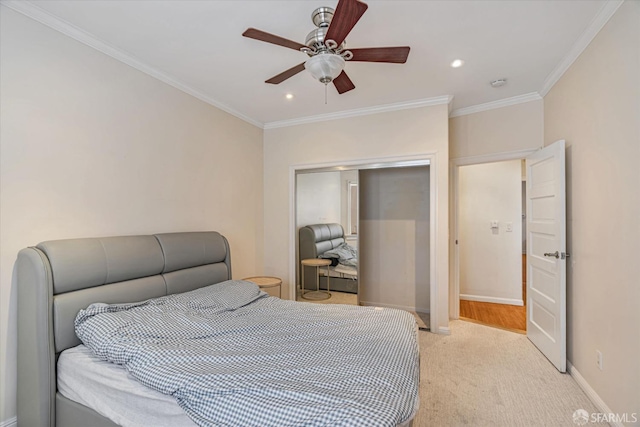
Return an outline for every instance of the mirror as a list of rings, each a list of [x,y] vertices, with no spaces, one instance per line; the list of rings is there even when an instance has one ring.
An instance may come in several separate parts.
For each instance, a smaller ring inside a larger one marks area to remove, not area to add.
[[[296,173],[296,251],[298,299],[302,298],[300,294],[304,275],[305,297],[301,300],[310,300],[314,295],[313,290],[317,289],[327,291],[327,276],[330,283],[331,303],[357,304],[358,283],[357,278],[357,233],[359,228],[358,217],[358,169],[342,169],[300,171]],[[344,256],[351,255],[351,261],[338,258],[328,269],[324,267],[316,269],[309,267],[302,268],[302,260],[320,257],[319,251],[331,251],[335,249]],[[324,225],[330,227],[333,231],[325,231],[310,240],[307,236],[310,232],[307,226],[313,226]],[[349,247],[340,247],[340,241],[332,238],[341,229],[339,239]]]

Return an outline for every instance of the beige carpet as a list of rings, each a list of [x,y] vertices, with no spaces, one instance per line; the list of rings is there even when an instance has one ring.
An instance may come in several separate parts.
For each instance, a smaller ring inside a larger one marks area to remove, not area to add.
[[[524,335],[463,321],[451,321],[451,335],[447,336],[419,331],[421,363],[420,409],[414,421],[413,427],[446,426],[574,426],[573,413],[578,409],[583,409],[590,413],[599,412],[570,375],[559,373]]]

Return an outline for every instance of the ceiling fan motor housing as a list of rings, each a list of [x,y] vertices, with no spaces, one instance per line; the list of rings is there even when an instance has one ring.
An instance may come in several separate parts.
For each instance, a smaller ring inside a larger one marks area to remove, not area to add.
[[[345,49],[345,45],[344,40],[339,47],[335,44],[327,43],[325,39],[327,33],[334,14],[334,9],[329,7],[319,7],[313,11],[311,18],[314,24],[318,27],[310,32],[305,39],[305,45],[317,53],[329,51],[332,53],[337,53]],[[306,52],[311,56],[312,52]]]
[[[330,24],[334,14],[335,10],[329,7],[319,7],[313,11],[311,17],[313,22],[315,26],[320,27],[328,27]]]

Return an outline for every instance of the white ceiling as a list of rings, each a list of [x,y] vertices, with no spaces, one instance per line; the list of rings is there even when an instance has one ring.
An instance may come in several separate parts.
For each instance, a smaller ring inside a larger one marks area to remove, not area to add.
[[[313,26],[309,15],[318,6],[336,6],[337,0],[269,1],[155,1],[143,0],[75,1],[40,0],[21,5],[54,27],[60,27],[102,50],[255,124],[261,125],[392,104],[418,102],[437,97],[454,96],[452,108],[458,110],[502,99],[543,92],[568,57],[602,19],[603,11],[612,6],[606,0],[502,1],[368,1],[369,8],[347,39],[347,47],[411,46],[407,64],[348,63],[345,70],[356,86],[354,90],[339,96],[331,84],[328,89],[328,104],[324,104],[324,87],[304,71],[279,85],[264,84],[265,80],[305,60],[307,55],[286,48],[242,37],[245,28],[254,27],[302,43]],[[507,77],[508,85],[495,89],[489,85],[490,80]],[[465,60],[464,66],[455,70],[448,65],[457,57]],[[285,93],[295,94],[293,100],[285,100]]]

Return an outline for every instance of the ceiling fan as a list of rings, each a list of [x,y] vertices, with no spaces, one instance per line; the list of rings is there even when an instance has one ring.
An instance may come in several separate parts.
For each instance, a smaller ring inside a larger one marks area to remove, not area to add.
[[[306,69],[312,74],[315,79],[326,85],[332,81],[340,95],[356,87],[344,71],[346,61],[394,63],[405,63],[409,53],[410,47],[406,46],[398,47],[385,47],[346,49],[345,39],[369,6],[358,0],[339,0],[336,9],[328,7],[319,7],[312,12],[312,21],[317,28],[308,34],[304,45],[263,31],[252,28],[247,29],[242,35],[246,37],[301,51],[309,56],[307,60],[267,80],[266,83],[278,84]]]

